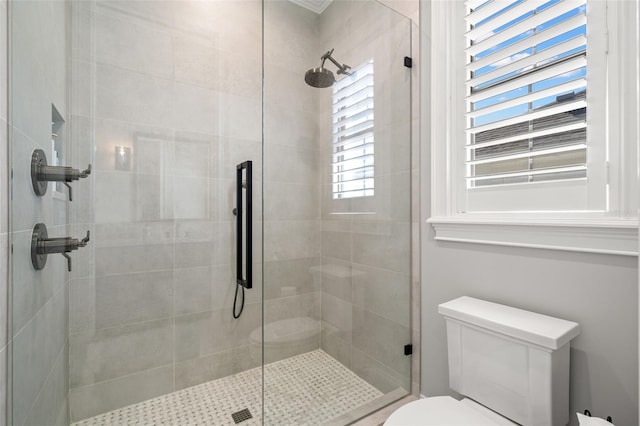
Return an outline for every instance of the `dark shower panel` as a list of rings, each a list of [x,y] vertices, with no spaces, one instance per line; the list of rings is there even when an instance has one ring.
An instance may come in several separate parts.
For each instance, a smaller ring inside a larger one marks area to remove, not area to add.
[[[247,161],[237,165],[237,178],[236,187],[237,191],[236,204],[236,283],[247,289],[252,289],[252,161]],[[244,227],[246,231],[245,241],[243,243],[243,203],[246,207],[246,211],[244,215],[245,221]],[[243,253],[244,257],[245,271],[243,271]],[[243,180],[243,170],[245,170],[245,177]],[[243,202],[243,188],[245,197]]]

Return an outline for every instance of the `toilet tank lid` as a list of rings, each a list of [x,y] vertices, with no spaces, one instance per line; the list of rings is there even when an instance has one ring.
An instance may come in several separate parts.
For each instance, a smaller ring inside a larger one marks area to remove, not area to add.
[[[438,305],[438,312],[446,317],[450,318],[498,333],[553,350],[559,349],[579,334],[580,330],[578,323],[491,302],[466,296],[455,299]]]

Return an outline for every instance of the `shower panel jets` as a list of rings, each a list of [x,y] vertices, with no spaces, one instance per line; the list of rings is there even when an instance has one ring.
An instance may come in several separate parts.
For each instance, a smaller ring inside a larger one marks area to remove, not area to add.
[[[330,87],[336,81],[333,73],[324,67],[324,64],[327,58],[338,68],[337,74],[350,74],[346,71],[352,67],[345,64],[341,64],[335,60],[332,56],[334,49],[332,49],[320,57],[322,61],[320,67],[313,68],[307,71],[305,75],[305,82],[309,85],[316,88],[323,88]]]

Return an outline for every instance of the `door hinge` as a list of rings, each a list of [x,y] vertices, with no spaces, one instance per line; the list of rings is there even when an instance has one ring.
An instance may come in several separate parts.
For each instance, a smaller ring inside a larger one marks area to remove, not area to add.
[[[413,349],[412,344],[408,344],[404,346],[404,355],[407,356],[412,355],[413,351]]]
[[[404,59],[404,66],[408,68],[412,68],[412,58],[407,56],[405,56]]]

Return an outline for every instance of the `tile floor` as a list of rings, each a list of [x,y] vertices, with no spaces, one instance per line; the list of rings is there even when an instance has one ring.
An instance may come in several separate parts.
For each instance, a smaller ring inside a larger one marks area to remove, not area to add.
[[[317,350],[270,364],[265,367],[265,425],[317,425],[350,411],[381,396],[382,393],[323,351]],[[169,425],[173,426],[220,425],[236,425],[231,414],[247,407],[253,417],[238,424],[245,426],[261,424],[262,416],[261,395],[262,369],[258,367],[247,371],[192,387],[83,420],[72,425],[80,426]]]

